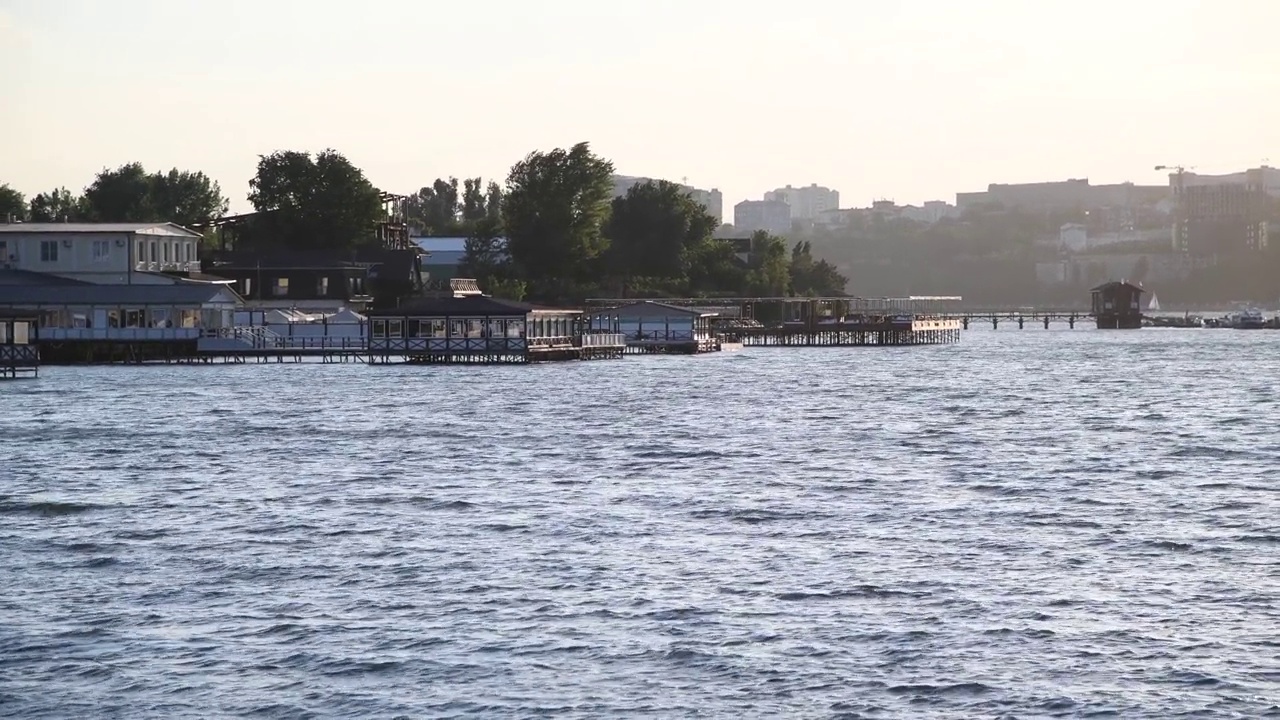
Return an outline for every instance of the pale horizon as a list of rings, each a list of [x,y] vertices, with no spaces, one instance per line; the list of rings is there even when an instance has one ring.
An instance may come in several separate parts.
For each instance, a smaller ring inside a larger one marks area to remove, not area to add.
[[[511,165],[529,152],[587,141],[622,174],[661,178],[723,192],[727,222],[734,204],[778,187],[817,184],[840,190],[842,207],[865,206],[880,198],[910,205],[986,189],[988,184],[1089,178],[1092,183],[1166,184],[1157,164],[1193,166],[1202,173],[1236,172],[1280,156],[1280,48],[1270,39],[1280,22],[1280,4],[1259,0],[1140,2],[913,2],[890,8],[860,3],[654,2],[639,4],[553,0],[536,5],[492,0],[463,6],[401,0],[286,2],[121,0],[117,2],[0,0],[0,66],[9,68],[0,120],[0,181],[30,196],[62,186],[81,191],[98,171],[137,160],[151,170],[201,170],[219,182],[235,213],[251,209],[245,197],[258,155],[280,150],[339,150],[383,190],[408,194],[442,176],[504,180]]]

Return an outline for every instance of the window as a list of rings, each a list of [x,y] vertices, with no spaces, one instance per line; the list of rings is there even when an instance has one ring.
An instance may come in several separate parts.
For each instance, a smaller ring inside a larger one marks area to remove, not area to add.
[[[49,240],[41,240],[40,244],[41,262],[58,262],[58,246],[57,241]]]
[[[92,247],[92,255],[94,262],[103,262],[108,259],[110,252],[110,241],[106,240],[94,240]]]
[[[453,338],[461,338],[465,337],[466,323],[462,320],[450,320],[449,336]]]
[[[162,243],[163,247],[163,262],[167,263],[171,261],[170,248],[170,244],[166,242],[167,243]]]
[[[3,240],[0,240],[0,262],[8,261],[8,256],[7,241]]]
[[[328,295],[329,283],[329,278],[326,276],[320,276],[317,281],[317,289],[316,291],[318,296],[323,297]]]
[[[145,249],[145,242],[140,239],[137,243],[137,248],[135,258],[135,262],[145,262],[146,258]]]
[[[288,295],[289,291],[289,279],[286,277],[281,277],[276,279],[273,289],[273,295],[276,297],[284,297]]]
[[[8,344],[9,342],[8,338],[9,332],[9,324],[5,322],[0,322],[0,345]]]
[[[159,262],[157,242],[153,240],[150,244],[150,262]]]
[[[402,324],[403,324],[401,320],[389,320],[387,323],[387,337],[392,338],[401,338],[403,335]]]
[[[385,338],[387,329],[386,326],[387,324],[385,320],[374,320],[372,323],[371,334],[373,338]]]

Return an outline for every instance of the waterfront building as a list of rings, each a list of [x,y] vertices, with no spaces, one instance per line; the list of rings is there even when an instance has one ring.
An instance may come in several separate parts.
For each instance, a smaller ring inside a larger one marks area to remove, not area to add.
[[[605,310],[606,317],[611,316],[615,323],[613,331],[623,333],[629,352],[668,352],[691,353],[708,352],[716,349],[717,343],[712,328],[713,321],[718,317],[718,313],[689,307],[682,307],[649,300],[645,300]]]
[[[35,376],[38,372],[39,363],[38,338],[38,321],[34,314],[30,313],[0,311],[0,379],[12,379],[25,376]]]
[[[392,358],[405,358],[408,362],[429,363],[500,363],[619,357],[625,346],[622,336],[615,331],[599,332],[591,330],[582,310],[539,307],[526,303],[489,297],[480,292],[474,279],[455,279],[450,282],[451,291],[408,301],[395,308],[375,310],[368,312],[369,326],[368,351],[370,362],[388,362]]]
[[[285,309],[315,312],[334,312],[343,307],[362,308],[373,300],[371,286],[376,276],[373,271],[375,263],[352,260],[340,253],[287,251],[261,252],[242,251],[215,252],[205,266],[207,273],[228,280],[250,308],[262,310]]]
[[[1098,329],[1136,329],[1141,327],[1142,314],[1141,307],[1141,296],[1145,291],[1142,287],[1122,280],[1107,282],[1092,289],[1092,312],[1095,317]]]
[[[47,274],[97,284],[131,285],[136,284],[172,284],[176,280],[166,273],[198,272],[200,268],[199,249],[200,234],[172,223],[2,223],[0,227],[0,269],[22,270]]]
[[[194,356],[205,339],[222,336],[233,330],[234,312],[241,299],[225,285],[204,283],[112,285],[94,284],[9,270],[0,272],[0,311],[25,313],[38,318],[40,352],[44,361],[90,361],[113,358],[142,360]]]

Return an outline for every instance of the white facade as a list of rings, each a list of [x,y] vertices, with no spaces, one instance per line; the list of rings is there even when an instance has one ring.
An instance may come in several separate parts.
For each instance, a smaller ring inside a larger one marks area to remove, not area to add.
[[[1089,247],[1089,240],[1086,226],[1074,223],[1068,223],[1061,226],[1059,236],[1059,247],[1072,252],[1079,252],[1083,251]]]
[[[173,224],[139,224],[23,223],[19,224],[0,224],[0,267],[42,273],[97,284],[132,284],[167,283],[173,280],[146,273],[169,271],[199,271],[199,234]]]
[[[687,192],[695,201],[704,206],[708,213],[716,219],[718,224],[723,222],[723,197],[721,191],[715,188],[708,190],[698,188],[682,183],[675,183]],[[659,182],[659,179],[640,176],[612,175],[614,198],[624,196],[633,186],[648,182]]]
[[[1176,192],[1179,187],[1214,186],[1223,185],[1244,185],[1261,190],[1270,197],[1280,198],[1280,169],[1264,165],[1257,168],[1249,169],[1243,172],[1215,175],[1199,174],[1193,172],[1169,173],[1170,188]]]
[[[734,226],[738,231],[753,232],[763,230],[772,234],[779,235],[790,233],[791,227],[791,210],[788,204],[782,201],[753,201],[747,200],[736,204],[734,210]]]
[[[764,194],[764,201],[779,201],[787,203],[790,207],[791,219],[812,221],[817,219],[820,213],[839,208],[839,191],[812,184],[810,186],[797,188],[790,185]]]

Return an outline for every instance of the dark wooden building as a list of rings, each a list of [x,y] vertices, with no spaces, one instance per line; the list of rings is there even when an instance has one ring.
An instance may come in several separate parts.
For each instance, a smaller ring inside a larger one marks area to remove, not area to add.
[[[621,356],[625,347],[623,336],[615,332],[591,332],[582,310],[537,307],[526,303],[487,297],[480,293],[473,279],[453,279],[450,291],[408,301],[395,308],[373,310],[369,312],[368,354],[371,362],[389,362],[394,358],[416,363],[520,363],[533,361],[587,359]]]
[[[415,249],[396,250],[376,248],[358,252],[302,251],[277,250],[267,251],[213,252],[204,265],[204,273],[234,281],[232,287],[248,302],[256,307],[311,308],[351,307],[360,310],[384,297],[392,305],[397,297],[418,292],[423,286],[424,280],[419,252]]]
[[[1141,296],[1145,291],[1141,286],[1123,281],[1112,281],[1093,288],[1091,310],[1096,319],[1097,329],[1139,329],[1142,323]]]
[[[38,336],[38,320],[33,314],[15,313],[0,311],[0,379],[10,379],[27,376],[34,377],[38,372],[39,363]]]

